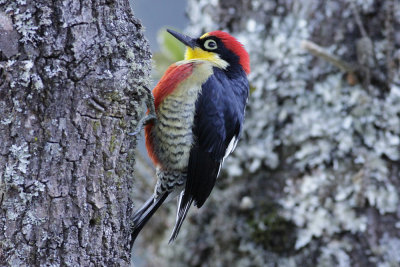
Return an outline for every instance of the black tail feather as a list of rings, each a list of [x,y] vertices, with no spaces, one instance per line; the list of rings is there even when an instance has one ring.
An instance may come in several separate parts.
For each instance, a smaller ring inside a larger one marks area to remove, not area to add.
[[[140,232],[144,226],[149,220],[152,216],[165,200],[169,194],[166,192],[156,200],[152,197],[148,200],[146,202],[139,210],[135,212],[133,220],[132,231],[131,236],[131,240],[130,244],[132,248],[137,237]]]
[[[154,198],[152,197],[150,197],[135,213],[133,219],[133,227],[135,227],[137,225],[138,221],[142,215],[154,202]]]
[[[183,222],[185,219],[191,205],[194,199],[186,194],[185,196],[185,191],[183,191],[180,196],[178,207],[176,220],[174,228],[169,241],[169,244],[173,242],[177,237],[177,235],[178,235]]]

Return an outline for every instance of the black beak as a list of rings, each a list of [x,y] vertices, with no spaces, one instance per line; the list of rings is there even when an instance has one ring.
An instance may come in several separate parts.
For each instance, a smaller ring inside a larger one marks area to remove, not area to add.
[[[188,36],[177,32],[170,29],[167,29],[167,31],[177,39],[187,46],[194,48],[195,47],[197,43],[196,44],[196,39],[194,39]]]

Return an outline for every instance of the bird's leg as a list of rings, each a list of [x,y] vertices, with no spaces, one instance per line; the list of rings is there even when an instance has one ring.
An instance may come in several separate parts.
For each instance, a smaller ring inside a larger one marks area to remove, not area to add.
[[[130,133],[127,134],[131,136],[132,136],[136,135],[141,132],[145,125],[152,121],[156,119],[156,115],[154,103],[154,98],[152,93],[150,89],[146,86],[144,86],[144,87],[146,91],[146,105],[148,109],[149,112],[139,121],[134,132]]]

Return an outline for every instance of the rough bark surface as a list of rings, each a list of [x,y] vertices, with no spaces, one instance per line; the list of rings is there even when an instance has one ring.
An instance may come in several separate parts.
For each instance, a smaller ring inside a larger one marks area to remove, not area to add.
[[[171,246],[165,246],[169,231],[165,232],[164,240],[160,243],[149,240],[156,252],[148,257],[152,263],[169,263],[173,266],[400,266],[400,207],[399,202],[400,178],[400,31],[400,5],[398,0],[317,1],[313,0],[227,0],[222,1],[190,0],[188,14],[192,22],[186,33],[194,35],[217,29],[227,30],[240,39],[249,51],[252,70],[249,81],[255,89],[249,100],[243,137],[233,155],[226,160],[223,169],[225,173],[219,180],[209,199],[199,212],[191,211],[176,242]],[[324,48],[325,56],[315,55],[309,50],[311,42]],[[168,221],[170,230],[174,220],[174,215],[172,211]]]
[[[149,47],[143,36],[141,23],[133,17],[127,0],[66,0],[58,1],[36,0],[0,0],[0,266],[128,266],[130,262],[129,225],[132,212],[131,189],[132,189],[135,139],[126,135],[135,128],[138,117],[142,115],[143,88],[148,82],[150,63]]]

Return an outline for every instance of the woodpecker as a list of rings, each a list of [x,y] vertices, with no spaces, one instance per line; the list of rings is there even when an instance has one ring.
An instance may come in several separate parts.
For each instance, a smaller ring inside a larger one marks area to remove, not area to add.
[[[249,85],[247,76],[250,72],[249,56],[242,44],[229,34],[222,31],[211,31],[198,38],[192,38],[172,30],[166,30],[186,46],[185,59],[171,65],[153,90],[154,100],[154,108],[149,108],[150,112],[148,116],[151,120],[145,127],[146,146],[148,153],[156,168],[157,181],[154,192],[148,201],[134,214],[131,244],[132,246],[140,231],[154,213],[166,199],[171,199],[179,195],[176,222],[169,243],[175,240],[192,203],[200,209],[209,196],[214,186],[222,164],[224,160],[235,148],[241,134],[249,91]],[[155,115],[151,114],[154,109]]]

